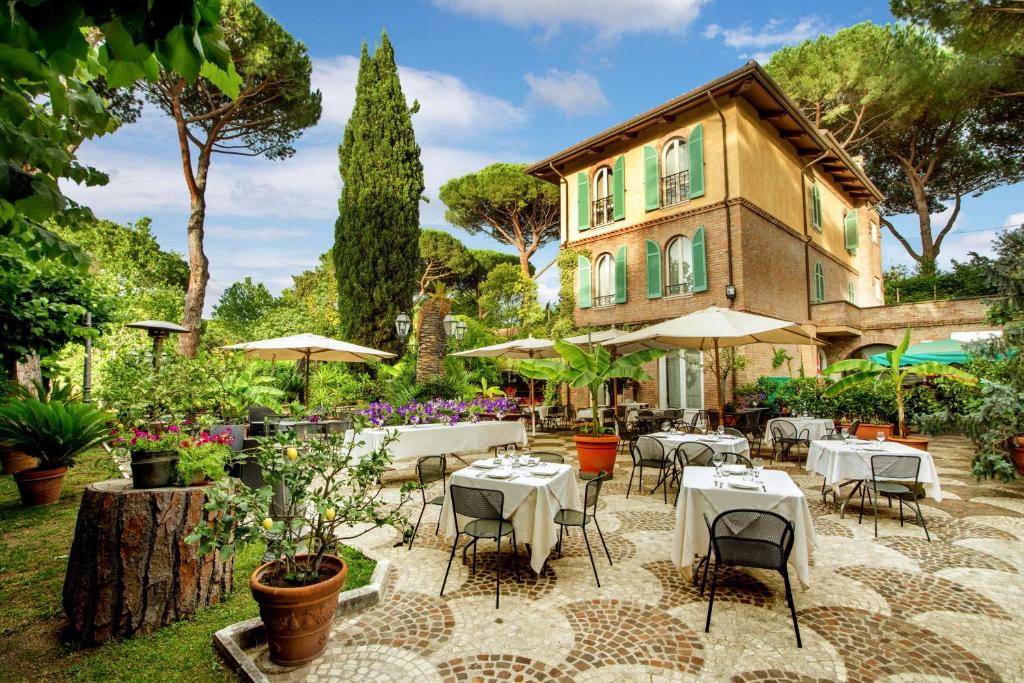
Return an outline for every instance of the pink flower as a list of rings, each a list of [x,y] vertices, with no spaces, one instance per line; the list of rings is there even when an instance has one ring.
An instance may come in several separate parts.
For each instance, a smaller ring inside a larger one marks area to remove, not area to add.
[[[173,433],[177,433],[181,430],[180,429],[177,425],[172,425],[168,427],[168,431]]]

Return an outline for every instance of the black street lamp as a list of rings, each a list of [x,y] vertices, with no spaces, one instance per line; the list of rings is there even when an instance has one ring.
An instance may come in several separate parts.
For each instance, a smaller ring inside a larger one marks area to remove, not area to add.
[[[405,312],[401,312],[395,319],[395,327],[400,341],[404,343],[408,337],[411,327],[411,319]]]

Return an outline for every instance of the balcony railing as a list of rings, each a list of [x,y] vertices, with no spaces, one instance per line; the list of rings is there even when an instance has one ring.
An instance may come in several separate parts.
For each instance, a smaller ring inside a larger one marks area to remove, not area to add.
[[[692,285],[688,282],[682,282],[678,283],[665,285],[665,295],[669,296],[687,294],[691,293]]]
[[[688,200],[689,196],[689,171],[687,170],[671,175],[667,176],[662,179],[662,202],[663,206],[667,206]]]
[[[593,201],[593,214],[595,227],[613,222],[613,196],[610,195],[605,197],[600,198]]]
[[[599,307],[614,306],[616,302],[616,294],[609,294],[611,295],[598,296],[594,298],[594,307]]]

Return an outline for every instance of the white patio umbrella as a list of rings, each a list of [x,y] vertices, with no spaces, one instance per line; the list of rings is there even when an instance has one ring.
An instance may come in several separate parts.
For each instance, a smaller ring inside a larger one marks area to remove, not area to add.
[[[395,357],[395,354],[366,347],[309,333],[263,340],[236,344],[220,347],[225,350],[239,350],[244,352],[247,357],[271,360],[305,360],[304,399],[308,401],[309,373],[309,364],[310,360],[348,362],[364,362],[369,360]]]
[[[709,308],[656,324],[640,330],[618,336],[603,343],[622,353],[648,348],[671,350],[682,349],[714,350],[716,375],[720,378],[720,364],[719,349],[756,343],[815,345],[821,343],[795,323],[769,317],[718,307]],[[724,421],[724,398],[719,386],[718,404],[720,419]]]
[[[525,338],[451,354],[460,357],[483,357],[519,359],[550,358],[557,357],[552,340],[534,338],[532,336]],[[534,379],[530,378],[531,430],[536,435],[536,421],[534,395]]]

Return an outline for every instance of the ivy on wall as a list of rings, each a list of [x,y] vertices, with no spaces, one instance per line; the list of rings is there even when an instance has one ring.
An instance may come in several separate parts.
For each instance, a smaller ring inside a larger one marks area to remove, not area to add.
[[[576,304],[576,294],[574,284],[578,256],[583,256],[588,259],[592,256],[590,250],[586,249],[563,248],[560,252],[556,261],[560,274],[559,301],[557,315],[552,318],[549,335],[553,338],[562,338],[572,335],[577,329],[573,315]]]

